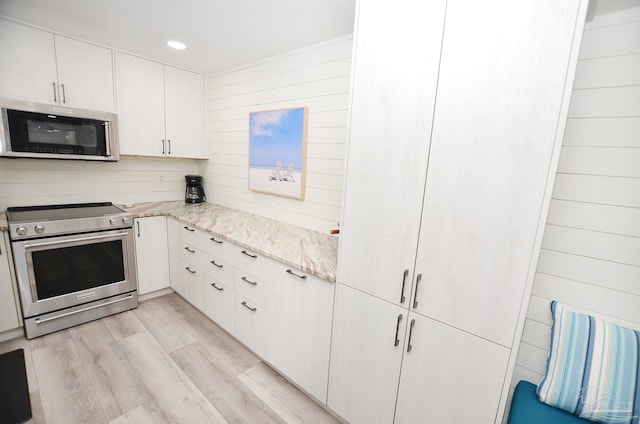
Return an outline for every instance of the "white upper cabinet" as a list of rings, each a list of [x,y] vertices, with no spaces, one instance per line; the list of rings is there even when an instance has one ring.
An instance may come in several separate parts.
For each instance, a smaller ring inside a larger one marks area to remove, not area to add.
[[[205,125],[204,120],[205,114],[204,107],[205,103],[204,99],[205,93],[204,76],[165,65],[165,106],[167,153],[170,156],[194,158],[200,158],[205,157],[204,131]]]
[[[106,48],[60,36],[48,32],[0,19],[0,48],[4,57],[0,64],[0,71],[3,76],[0,82],[0,97],[86,109],[114,112],[114,104],[112,51]]]
[[[119,131],[120,149],[121,154],[153,156],[163,156],[165,142],[164,105],[164,65],[158,63],[122,53],[115,52],[116,73],[117,107]]]
[[[114,108],[114,89],[112,51],[109,49],[64,37],[55,35],[55,49],[57,61],[58,79],[58,100],[60,105],[86,109],[113,112]]]
[[[204,76],[122,53],[116,52],[115,56],[116,68],[116,98],[120,137],[120,154],[147,156],[193,158],[205,158],[204,129]]]
[[[2,60],[0,60],[0,97],[42,103],[57,104],[57,80],[55,52],[53,35],[48,32],[0,19],[0,50],[2,54]]]
[[[343,210],[338,281],[399,305],[408,306],[418,237],[438,72],[445,3],[441,0],[421,3],[410,2],[412,10],[407,14],[407,7],[382,1],[360,1],[353,78],[350,132]]]

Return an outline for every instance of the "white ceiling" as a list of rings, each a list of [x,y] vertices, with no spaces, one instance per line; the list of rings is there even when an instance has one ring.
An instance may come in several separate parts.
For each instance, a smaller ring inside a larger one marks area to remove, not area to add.
[[[355,0],[54,0],[0,0],[0,15],[93,42],[204,73],[214,73],[353,32]],[[179,52],[166,46],[168,40],[177,40],[187,44],[187,49]]]

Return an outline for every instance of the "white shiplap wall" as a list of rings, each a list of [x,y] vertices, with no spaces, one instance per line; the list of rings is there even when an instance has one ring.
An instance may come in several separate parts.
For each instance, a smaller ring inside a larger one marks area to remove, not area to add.
[[[529,307],[512,382],[513,387],[521,378],[539,384],[545,371],[550,336],[551,316],[548,303],[553,299],[624,322],[633,327],[640,327],[640,1],[637,8],[595,17],[585,28],[557,176]]]
[[[207,99],[207,133],[209,161],[201,163],[199,171],[203,175],[208,201],[325,233],[337,227],[341,206],[344,161],[350,85],[352,38],[348,35],[208,77]],[[251,112],[292,107],[308,107],[307,169],[305,200],[297,200],[248,191],[249,117]]]
[[[109,201],[116,203],[133,203],[149,201],[176,200],[184,199],[185,182],[184,175],[197,173],[197,161],[191,160],[159,159],[130,157],[124,156],[116,163],[77,161],[14,159],[0,159],[0,211],[12,206]]]

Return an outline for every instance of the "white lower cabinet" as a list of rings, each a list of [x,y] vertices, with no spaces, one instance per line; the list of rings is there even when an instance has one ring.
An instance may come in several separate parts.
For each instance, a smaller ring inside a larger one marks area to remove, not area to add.
[[[3,231],[0,241],[0,332],[14,329],[20,327],[19,314],[19,310],[17,304],[17,299],[14,293],[14,285],[12,275],[11,266],[12,258],[10,252],[8,234]]]
[[[327,405],[334,411],[350,423],[393,423],[407,319],[407,310],[339,283],[336,290],[333,337],[331,348],[331,364]]]
[[[495,422],[509,355],[509,349],[468,333],[417,314],[410,312],[407,322],[408,329],[403,351],[402,368],[394,424],[435,423],[462,423],[466,422],[487,423]],[[459,404],[456,399],[464,399],[464,404]]]
[[[379,423],[445,423],[468,422],[488,423],[495,421],[509,355],[509,349],[455,328],[420,315],[339,283],[336,295],[331,368],[329,383],[328,406],[352,424]],[[465,399],[464,405],[457,404],[456,399]]]
[[[134,224],[138,281],[138,291],[141,295],[165,288],[169,287],[169,274],[167,230],[166,217],[162,216],[156,216],[154,217],[138,218],[134,220]]]
[[[213,321],[292,381],[320,402],[326,403],[331,345],[331,334],[335,283],[312,276],[247,248],[239,246],[169,217],[167,225],[171,287],[185,299],[208,316]]]
[[[275,341],[269,344],[267,358],[272,365],[321,402],[326,403],[331,337],[331,327],[335,284],[307,274],[274,261],[271,283],[268,293],[268,329],[269,339]]]

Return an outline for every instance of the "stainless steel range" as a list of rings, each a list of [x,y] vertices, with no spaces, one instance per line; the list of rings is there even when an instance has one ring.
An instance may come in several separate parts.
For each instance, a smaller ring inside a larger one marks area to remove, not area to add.
[[[109,202],[99,203],[56,205],[25,207],[11,207],[7,209],[7,217],[24,322],[25,335],[29,339],[137,307],[137,286],[132,216]]]

